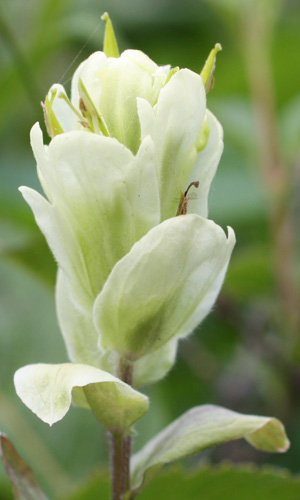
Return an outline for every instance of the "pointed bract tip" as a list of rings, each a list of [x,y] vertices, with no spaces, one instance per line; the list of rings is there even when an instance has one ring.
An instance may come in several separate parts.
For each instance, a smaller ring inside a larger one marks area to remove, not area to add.
[[[210,52],[208,57],[200,74],[202,78],[205,87],[206,93],[207,93],[213,89],[214,85],[214,78],[213,74],[215,69],[216,63],[216,56],[218,52],[222,50],[222,47],[220,43],[216,43],[214,47]]]
[[[106,22],[106,24],[104,36],[104,41],[103,50],[107,57],[115,57],[115,58],[119,57],[119,50],[112,23],[108,13],[106,11],[100,18]]]

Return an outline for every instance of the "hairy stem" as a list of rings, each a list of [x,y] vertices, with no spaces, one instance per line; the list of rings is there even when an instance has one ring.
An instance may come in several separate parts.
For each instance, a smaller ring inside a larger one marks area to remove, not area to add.
[[[122,500],[122,495],[130,489],[130,467],[131,445],[131,437],[128,432],[128,428],[126,431],[122,431],[118,430],[111,433],[111,458],[112,480],[112,500]],[[121,358],[119,365],[119,378],[126,383],[130,385],[132,384],[132,364]]]

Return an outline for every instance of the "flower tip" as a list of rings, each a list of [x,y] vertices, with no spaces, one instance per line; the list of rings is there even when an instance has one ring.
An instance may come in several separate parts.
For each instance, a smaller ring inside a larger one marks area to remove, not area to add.
[[[231,226],[227,226],[227,235],[228,233],[227,241],[231,243],[232,247],[235,245],[236,241],[236,236],[234,231]]]
[[[103,52],[105,53],[107,57],[111,57],[118,58],[119,56],[119,50],[112,23],[108,13],[106,11],[100,18],[106,22],[106,23],[104,38]]]
[[[207,93],[212,90],[212,89],[214,85],[214,76],[213,74],[215,69],[216,63],[216,56],[218,52],[222,50],[222,47],[220,43],[216,43],[214,47],[210,52],[208,57],[200,74],[202,78],[205,87],[206,93]]]
[[[107,22],[110,18],[109,19],[109,14],[106,12],[104,12],[101,17],[101,20],[103,20]]]

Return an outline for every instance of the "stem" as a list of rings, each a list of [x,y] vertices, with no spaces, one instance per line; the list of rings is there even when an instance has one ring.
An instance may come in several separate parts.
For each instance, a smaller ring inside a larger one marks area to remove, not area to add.
[[[125,432],[124,431],[117,430],[111,433],[111,457],[112,479],[112,500],[122,500],[122,495],[130,490],[130,467],[131,445],[131,437],[128,433],[128,428]],[[119,365],[119,378],[126,383],[130,385],[132,384],[132,364],[121,357]]]

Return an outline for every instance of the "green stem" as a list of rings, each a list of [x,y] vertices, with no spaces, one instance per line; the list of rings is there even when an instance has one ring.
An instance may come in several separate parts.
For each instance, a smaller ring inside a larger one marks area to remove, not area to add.
[[[126,431],[122,431],[118,430],[111,433],[111,457],[112,479],[112,500],[122,500],[122,495],[130,490],[130,467],[131,445],[131,437],[128,432],[128,428]],[[132,384],[132,364],[121,358],[119,365],[119,378],[126,383],[130,385]]]

